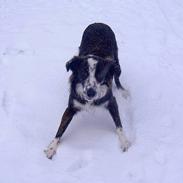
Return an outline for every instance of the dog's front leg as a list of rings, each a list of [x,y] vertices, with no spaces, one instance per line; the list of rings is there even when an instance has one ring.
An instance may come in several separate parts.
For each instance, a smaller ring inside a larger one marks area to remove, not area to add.
[[[47,158],[52,159],[52,158],[56,152],[58,146],[60,141],[60,139],[68,126],[71,121],[73,117],[77,112],[78,111],[77,109],[72,107],[67,107],[62,117],[60,126],[59,127],[55,137],[49,145],[45,151],[44,151],[47,157]]]
[[[121,121],[119,114],[118,107],[115,97],[112,97],[109,102],[107,108],[109,111],[109,112],[111,115],[115,123],[117,132],[119,139],[121,147],[123,152],[127,151],[128,147],[129,149],[130,143],[127,138],[125,134],[122,126]]]

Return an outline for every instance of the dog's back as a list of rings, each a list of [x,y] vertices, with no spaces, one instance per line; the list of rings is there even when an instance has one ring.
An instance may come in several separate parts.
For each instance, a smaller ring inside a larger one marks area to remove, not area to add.
[[[109,58],[116,59],[117,45],[114,33],[111,28],[107,25],[102,23],[96,23],[89,25],[85,30],[83,34],[83,35],[80,47],[79,48],[79,56],[94,55],[104,58]]]

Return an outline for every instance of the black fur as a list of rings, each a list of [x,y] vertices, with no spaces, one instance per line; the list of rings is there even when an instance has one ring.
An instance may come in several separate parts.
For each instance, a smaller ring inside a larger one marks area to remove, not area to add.
[[[105,59],[105,58],[109,57],[117,61],[118,63],[117,52],[118,50],[116,41],[115,36],[112,30],[108,25],[101,23],[96,23],[89,25],[85,30],[83,34],[81,43],[79,49],[79,56],[95,55]]]

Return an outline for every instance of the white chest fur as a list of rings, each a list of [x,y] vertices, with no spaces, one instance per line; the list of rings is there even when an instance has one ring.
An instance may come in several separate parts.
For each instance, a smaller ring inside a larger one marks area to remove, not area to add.
[[[81,103],[76,100],[73,101],[74,107],[75,107],[81,110],[87,111],[92,110],[94,110],[95,107],[102,107],[106,108],[108,104],[108,101],[107,101],[99,106],[95,106],[91,103],[93,102],[89,102],[85,104],[83,104]]]
[[[88,111],[94,108],[95,107],[91,104],[93,103],[87,102],[89,103],[83,104],[81,103],[76,100],[74,100],[73,103],[74,103],[74,107],[75,107],[81,110]]]

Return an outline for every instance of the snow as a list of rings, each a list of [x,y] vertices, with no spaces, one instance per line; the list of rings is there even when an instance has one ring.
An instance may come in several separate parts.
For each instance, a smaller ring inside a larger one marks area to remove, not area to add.
[[[183,183],[183,122],[183,95],[182,91],[183,87],[183,2],[179,0],[136,0],[90,1],[56,0],[52,1],[46,0],[25,1],[21,0],[8,1],[0,0],[0,129],[0,183],[39,183],[44,182],[61,183],[109,183],[113,182],[118,183]],[[74,118],[62,139],[56,155],[51,161],[47,159],[43,151],[53,138],[59,125],[61,116],[67,106],[69,90],[68,81],[70,73],[66,72],[65,63],[76,54],[84,29],[92,22],[104,22],[111,26],[115,33],[118,42],[120,62],[123,70],[121,80],[124,85],[131,93],[131,100],[125,100],[114,87],[115,94],[119,104],[120,112],[126,134],[133,144],[127,152],[122,153],[120,149],[118,139],[113,122],[107,111],[98,108],[94,111],[80,113]]]

